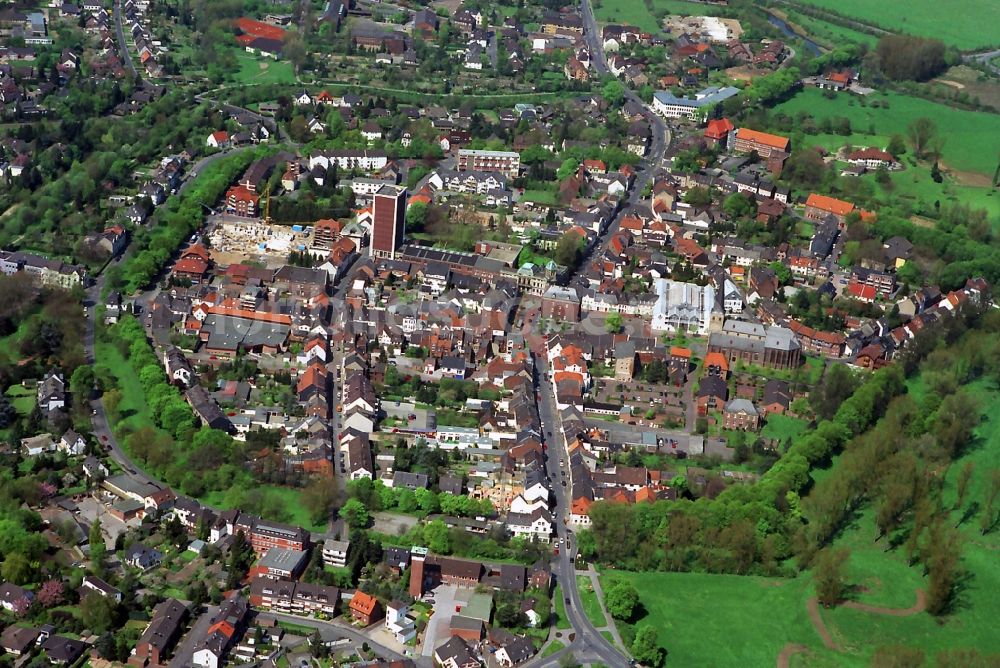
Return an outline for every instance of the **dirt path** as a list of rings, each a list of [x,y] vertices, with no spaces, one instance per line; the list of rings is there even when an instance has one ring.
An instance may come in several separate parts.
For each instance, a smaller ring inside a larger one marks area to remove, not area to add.
[[[841,606],[874,614],[898,617],[910,616],[921,613],[926,610],[926,595],[924,591],[919,588],[915,590],[916,598],[915,604],[908,608],[889,608],[870,605],[851,601],[847,601],[840,604]]]
[[[789,643],[783,647],[777,658],[776,664],[776,668],[789,668],[791,657],[796,654],[799,653],[807,652],[809,648],[805,645]]]
[[[829,649],[836,651],[840,650],[839,646],[835,643],[821,616],[818,600],[815,596],[808,600],[807,607],[808,613],[815,629],[822,639],[825,646]]]

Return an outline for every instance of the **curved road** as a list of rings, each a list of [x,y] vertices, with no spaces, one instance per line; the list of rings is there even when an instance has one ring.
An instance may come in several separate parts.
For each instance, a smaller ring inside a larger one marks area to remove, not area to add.
[[[133,76],[137,76],[137,71],[133,63],[124,34],[121,11],[121,4],[120,0],[115,0],[113,4],[113,17],[118,45],[122,60],[127,68]]]
[[[113,460],[135,480],[164,488],[166,484],[152,476],[129,457],[121,447],[109,425],[107,413],[102,398],[91,401],[93,412],[92,419],[93,433],[105,447],[108,455]],[[85,290],[86,300],[90,305],[84,337],[84,345],[86,357],[89,364],[94,365],[96,361],[95,352],[96,306],[102,303],[106,276],[102,273],[92,285]],[[202,158],[188,169],[188,176],[178,189],[178,194],[182,193],[194,183],[198,174],[206,167],[229,155],[254,148],[253,146],[244,146],[231,149]],[[142,294],[138,299],[145,313],[156,294],[155,288]],[[135,252],[135,245],[129,244],[124,253],[111,263],[118,263],[127,260]]]

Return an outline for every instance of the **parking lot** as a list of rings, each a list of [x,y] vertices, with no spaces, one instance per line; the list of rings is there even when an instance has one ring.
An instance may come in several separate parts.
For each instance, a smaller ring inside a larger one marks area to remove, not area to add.
[[[433,600],[434,611],[429,620],[425,632],[423,650],[423,656],[432,656],[434,649],[447,641],[450,635],[450,626],[452,618],[455,614],[455,606],[466,603],[472,590],[462,588],[452,585],[441,585],[432,591],[428,599]]]
[[[131,526],[139,526],[139,520],[132,520],[128,523],[123,522],[109,513],[106,506],[92,496],[88,496],[78,502],[78,507],[80,511],[80,519],[87,524],[91,524],[96,520],[100,521],[103,533],[109,546],[113,546],[119,534],[124,533]]]

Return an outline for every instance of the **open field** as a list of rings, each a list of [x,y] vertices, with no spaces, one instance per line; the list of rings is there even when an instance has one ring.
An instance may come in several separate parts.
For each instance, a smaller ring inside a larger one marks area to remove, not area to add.
[[[864,139],[869,145],[882,146],[892,134],[905,135],[907,126],[916,118],[925,117],[933,119],[945,141],[942,151],[942,161],[954,169],[973,172],[991,177],[997,165],[997,152],[1000,147],[1000,115],[961,110],[942,104],[894,93],[877,93],[863,99],[850,95],[838,95],[831,99],[825,98],[820,90],[809,88],[801,91],[789,100],[774,108],[792,116],[800,112],[812,114],[817,121],[825,117],[848,117],[856,133],[870,131],[874,134],[839,138],[838,146],[851,142],[859,146]],[[810,136],[805,138],[807,144],[822,143],[822,135],[815,143]]]
[[[268,58],[257,58],[245,52],[240,51],[236,57],[240,68],[235,75],[235,80],[240,84],[294,84],[296,80],[291,63],[287,61],[275,61]]]
[[[327,527],[321,524],[314,524],[309,514],[300,501],[300,491],[293,488],[262,484],[255,486],[254,490],[262,494],[266,500],[264,507],[277,511],[271,514],[263,513],[267,517],[276,517],[296,526],[301,526],[311,531],[325,531]],[[244,490],[219,491],[211,492],[201,497],[201,501],[211,506],[224,509],[237,508],[241,505]]]
[[[609,23],[625,23],[633,25],[650,32],[659,32],[663,27],[646,5],[645,0],[597,0],[593,5],[595,18],[598,22]],[[657,10],[661,10],[669,14],[690,15],[714,15],[720,13],[720,8],[710,5],[682,0],[652,0],[653,7]]]
[[[967,575],[960,580],[953,613],[939,619],[913,609],[919,600],[916,589],[926,589],[927,583],[920,566],[909,566],[901,548],[890,549],[885,538],[875,543],[874,510],[865,507],[853,518],[835,544],[850,549],[846,580],[853,586],[852,603],[830,609],[816,608],[811,618],[808,605],[813,592],[809,573],[788,579],[683,573],[630,573],[606,570],[601,577],[605,590],[615,577],[627,577],[637,586],[643,608],[635,624],[652,624],[675,665],[748,666],[772,666],[783,649],[795,644],[802,649],[790,657],[790,666],[868,666],[874,652],[881,646],[898,645],[921,649],[930,661],[943,649],[974,649],[985,655],[1000,654],[1000,639],[991,620],[1000,616],[1000,600],[993,594],[1000,586],[1000,565],[995,557],[1000,547],[1000,533],[996,529],[985,536],[979,534],[977,513],[962,523],[962,511],[951,512],[952,525],[958,525],[963,539],[963,565]],[[942,499],[946,507],[955,504],[955,480],[966,461],[974,462],[975,470],[967,496],[966,509],[984,497],[989,486],[989,471],[1000,468],[1000,389],[988,381],[978,381],[970,388],[978,400],[983,419],[965,453],[947,471]],[[918,378],[908,381],[910,392],[918,402],[927,394],[927,387]],[[854,603],[896,610],[897,615],[859,609]],[[834,650],[824,645],[817,622],[828,635]],[[634,632],[634,624],[618,625],[628,639]],[[828,471],[816,470],[816,479]]]
[[[35,390],[24,387],[20,385],[11,385],[5,395],[13,401],[10,401],[20,416],[25,416],[31,413],[35,406],[37,401],[37,395]]]
[[[761,431],[761,436],[770,439],[776,439],[781,442],[794,438],[806,430],[808,424],[805,420],[784,415],[772,415],[767,418],[766,424]]]
[[[962,50],[973,50],[1000,44],[1000,18],[995,0],[950,0],[946,5],[936,0],[908,0],[905,5],[889,2],[878,2],[874,0],[799,0],[803,3],[834,11],[839,15],[852,18],[893,31],[937,38]]]
[[[879,39],[875,36],[797,12],[790,11],[785,13],[788,22],[797,26],[806,32],[810,38],[824,46],[832,48],[847,42],[854,42],[874,46]]]

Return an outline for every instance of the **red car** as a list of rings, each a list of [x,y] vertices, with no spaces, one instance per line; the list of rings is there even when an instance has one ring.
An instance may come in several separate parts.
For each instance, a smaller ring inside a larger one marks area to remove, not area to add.
[[[108,437],[106,435],[102,435],[99,439],[103,442],[107,442],[108,441]]]

